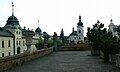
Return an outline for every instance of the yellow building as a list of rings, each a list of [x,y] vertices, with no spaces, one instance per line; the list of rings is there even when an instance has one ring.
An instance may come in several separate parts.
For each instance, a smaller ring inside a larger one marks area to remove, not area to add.
[[[2,28],[0,28],[0,57],[9,56],[10,56],[14,54],[14,42],[13,44],[14,40],[14,36],[11,32],[6,30]]]

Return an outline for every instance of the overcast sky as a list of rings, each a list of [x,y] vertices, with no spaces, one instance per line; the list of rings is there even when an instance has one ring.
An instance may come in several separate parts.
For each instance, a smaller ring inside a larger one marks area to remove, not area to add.
[[[100,20],[100,22],[104,23],[107,29],[109,24],[112,17],[114,24],[119,25],[120,23],[120,0],[0,0],[0,27],[2,27],[5,25],[8,18],[8,17],[12,15],[12,9],[11,2],[14,2],[14,14],[18,19],[22,28],[23,28],[25,25],[27,29],[28,27],[34,30],[38,27],[38,23],[37,21],[39,18],[39,26],[43,32],[44,31],[45,31],[51,35],[53,35],[54,32],[57,32],[58,35],[60,35],[60,32],[63,27],[64,33],[67,37],[72,31],[72,27],[74,26],[76,31],[77,28],[78,27],[76,27],[79,20],[79,15],[81,15],[85,33],[84,34],[86,37],[87,27],[92,27],[92,25],[96,23],[97,20]]]

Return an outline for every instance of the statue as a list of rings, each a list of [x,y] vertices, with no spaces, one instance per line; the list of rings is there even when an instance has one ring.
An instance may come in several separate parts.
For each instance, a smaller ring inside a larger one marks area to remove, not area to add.
[[[57,45],[57,33],[55,31],[53,37],[54,46],[53,46],[56,51]]]
[[[45,32],[43,32],[44,44],[44,48],[47,48],[48,43],[48,39],[51,37]]]

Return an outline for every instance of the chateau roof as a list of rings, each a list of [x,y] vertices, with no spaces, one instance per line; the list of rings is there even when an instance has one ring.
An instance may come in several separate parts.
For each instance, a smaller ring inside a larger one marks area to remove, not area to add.
[[[14,36],[11,32],[0,27],[0,36],[10,37],[14,37]]]
[[[19,22],[17,18],[18,17],[16,17],[13,15],[9,17],[5,26],[3,27],[6,28],[17,29],[17,28],[21,29],[21,25],[20,27]]]
[[[38,27],[35,31],[36,33],[41,34],[41,32],[42,32],[40,28]]]
[[[3,28],[18,29],[21,29],[21,27],[17,18],[17,17],[14,16],[14,6],[12,1],[12,14],[8,19],[6,24]]]

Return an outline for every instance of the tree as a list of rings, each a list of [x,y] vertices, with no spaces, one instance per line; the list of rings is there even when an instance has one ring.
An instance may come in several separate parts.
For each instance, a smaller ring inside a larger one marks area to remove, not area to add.
[[[104,28],[104,24],[103,24],[98,21],[95,25],[94,24],[92,29],[88,28],[87,36],[89,41],[90,41],[90,45],[93,47],[93,51],[98,50],[103,52],[104,56],[104,60],[105,62],[109,62],[109,55],[112,54],[117,54],[119,51],[120,47],[120,43],[117,38],[118,37],[113,37],[112,33],[107,32],[105,27],[104,29],[103,26]]]
[[[38,41],[39,42],[35,44],[35,45],[37,49],[37,50],[42,49],[43,49],[44,45],[44,40],[40,38]]]
[[[52,47],[54,44],[53,45],[53,40],[51,39],[52,40],[48,40],[48,47]]]
[[[91,51],[92,55],[96,54],[96,51],[98,52],[100,50],[100,45],[102,36],[106,33],[106,29],[102,27],[104,27],[104,24],[100,23],[99,19],[96,24],[94,24],[92,29],[88,28],[87,30],[88,32],[87,33],[87,37],[89,41],[91,46],[93,47]],[[100,53],[97,53],[97,55],[98,54]]]
[[[118,44],[120,44],[118,40],[117,41],[117,37],[113,37],[113,36],[111,32],[106,34],[105,34],[103,38],[102,37],[101,50],[103,52],[104,56],[104,60],[105,62],[109,62],[109,55],[111,54],[115,54],[119,53],[120,45]]]
[[[65,42],[64,34],[63,27],[60,34],[60,40],[62,40],[62,44],[66,43]]]

